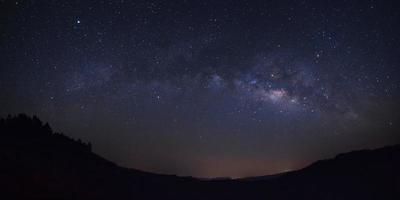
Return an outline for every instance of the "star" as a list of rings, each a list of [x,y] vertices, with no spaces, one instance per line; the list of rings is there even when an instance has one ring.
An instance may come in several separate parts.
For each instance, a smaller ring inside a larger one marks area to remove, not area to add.
[[[400,76],[398,64],[400,28],[396,20],[399,13],[387,3],[343,3],[327,2],[325,6],[306,1],[287,3],[277,0],[229,4],[227,0],[179,3],[171,1],[135,3],[124,1],[100,1],[95,4],[79,1],[72,3],[62,1],[29,3],[19,1],[4,5],[19,12],[5,12],[2,22],[0,52],[7,52],[0,66],[0,89],[1,99],[0,113],[18,113],[37,114],[66,130],[73,130],[72,135],[87,138],[99,144],[98,151],[128,167],[145,166],[143,170],[165,172],[182,175],[205,176],[221,175],[237,176],[249,173],[259,175],[266,172],[278,172],[289,167],[281,164],[275,168],[268,163],[294,163],[299,167],[314,158],[335,154],[334,149],[390,143],[391,133],[398,129],[399,120]],[[213,158],[223,161],[227,156],[237,164],[250,157],[260,161],[260,165],[246,167],[226,164],[227,171],[208,168],[212,163],[199,164],[199,160]],[[337,142],[330,148],[316,148],[328,142]],[[96,128],[82,128],[81,123],[96,124]],[[136,160],[130,158],[137,151],[142,157]],[[209,142],[199,145],[199,135]],[[106,148],[112,144],[121,145],[121,148]],[[136,119],[127,126],[124,121],[132,121],[132,115]],[[315,131],[328,137],[316,137]],[[271,5],[278,5],[279,9],[271,10]],[[332,8],[332,12],[326,12],[327,7]],[[336,135],[335,130],[342,134]]]

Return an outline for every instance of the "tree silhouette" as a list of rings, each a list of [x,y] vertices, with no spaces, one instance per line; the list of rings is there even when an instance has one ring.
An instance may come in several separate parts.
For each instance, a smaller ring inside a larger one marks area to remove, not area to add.
[[[75,140],[61,133],[54,132],[48,123],[44,123],[35,116],[30,117],[25,114],[19,114],[15,116],[9,115],[5,118],[0,118],[0,191],[1,199],[193,199],[329,199],[400,199],[400,145],[385,147],[380,149],[359,151],[341,154],[334,158],[317,162],[304,169],[270,177],[251,180],[224,180],[202,181],[191,178],[154,174],[120,167],[109,161],[91,152],[92,143],[85,143],[80,140]]]

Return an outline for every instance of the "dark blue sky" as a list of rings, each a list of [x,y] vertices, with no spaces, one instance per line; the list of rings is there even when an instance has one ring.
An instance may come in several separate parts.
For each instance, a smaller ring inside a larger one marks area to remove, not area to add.
[[[400,142],[399,132],[400,56],[400,6],[394,1],[186,1],[4,1],[0,2],[0,95],[0,115],[20,113],[34,114],[51,123],[54,129],[70,136],[92,142],[95,152],[124,166],[155,172],[204,177],[228,176],[235,177],[262,175],[300,168],[315,160],[332,156],[340,152],[362,148],[371,148]]]

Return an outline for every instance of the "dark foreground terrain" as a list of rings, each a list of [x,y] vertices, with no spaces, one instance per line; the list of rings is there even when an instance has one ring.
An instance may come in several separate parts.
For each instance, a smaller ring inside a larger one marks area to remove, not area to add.
[[[15,117],[10,116],[0,121],[0,199],[130,199],[276,199],[400,199],[400,145],[390,146],[373,150],[364,150],[341,154],[332,159],[319,161],[303,169],[276,176],[236,180],[219,180],[207,181],[195,179],[149,173],[120,167],[91,152],[91,145],[67,137],[58,133],[54,133],[48,125],[43,123],[35,117],[31,118],[25,115],[19,115]]]

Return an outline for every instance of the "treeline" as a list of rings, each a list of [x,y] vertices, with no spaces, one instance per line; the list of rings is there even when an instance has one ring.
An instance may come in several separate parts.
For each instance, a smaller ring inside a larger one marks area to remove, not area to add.
[[[43,123],[38,117],[34,116],[31,117],[25,114],[19,114],[14,116],[9,115],[5,118],[0,118],[0,143],[3,147],[7,147],[18,146],[22,148],[28,147],[34,145],[34,146],[45,145],[55,145],[59,148],[66,147],[74,149],[81,151],[82,150],[91,152],[92,147],[90,142],[86,143],[80,140],[81,139],[76,140],[69,137],[61,133],[54,132],[48,123]]]

